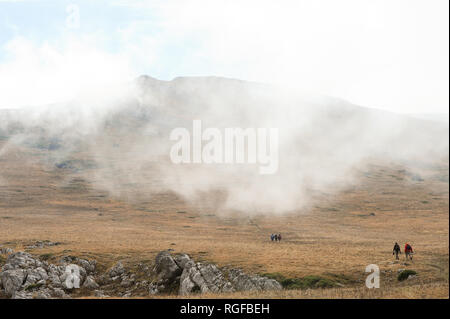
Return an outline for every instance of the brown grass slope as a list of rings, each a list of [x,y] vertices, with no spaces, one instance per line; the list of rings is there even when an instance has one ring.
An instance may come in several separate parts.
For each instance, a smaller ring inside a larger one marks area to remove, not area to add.
[[[114,197],[90,184],[83,174],[94,174],[95,168],[83,170],[57,169],[46,164],[46,150],[22,147],[9,144],[0,157],[0,244],[19,249],[36,240],[59,241],[62,245],[49,248],[33,250],[33,254],[49,254],[54,257],[69,254],[97,259],[104,270],[118,260],[125,260],[130,266],[138,262],[151,263],[157,252],[168,248],[187,253],[198,260],[216,263],[220,266],[240,267],[253,273],[280,275],[286,278],[303,278],[307,276],[320,276],[339,283],[339,287],[324,289],[285,290],[279,293],[236,293],[231,295],[206,297],[321,298],[448,298],[449,213],[448,160],[432,165],[423,165],[420,169],[421,180],[414,179],[401,164],[378,161],[370,162],[359,171],[354,184],[343,191],[326,193],[310,190],[315,204],[309,208],[280,215],[255,215],[251,218],[234,212],[216,211],[215,201],[220,194],[205,194],[201,204],[186,203],[174,193],[156,193],[154,185],[150,185],[146,196],[131,199],[127,193]],[[417,252],[413,261],[404,266],[403,261],[393,263],[392,246],[395,241],[411,243]],[[378,264],[382,272],[380,290],[369,290],[363,285],[366,277],[365,267],[369,264]],[[396,281],[398,269],[416,270],[420,276],[403,282]],[[281,232],[284,238],[281,243],[270,242],[269,235],[273,232]],[[0,140],[0,148],[6,145],[6,140]],[[129,192],[133,194],[133,185],[129,185]]]

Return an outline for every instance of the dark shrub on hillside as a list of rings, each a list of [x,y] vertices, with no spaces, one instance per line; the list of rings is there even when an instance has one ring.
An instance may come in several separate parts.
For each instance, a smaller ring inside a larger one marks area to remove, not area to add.
[[[409,276],[416,275],[417,273],[416,271],[412,270],[402,270],[404,271],[400,272],[397,279],[399,280],[397,281],[403,281],[407,279],[408,279]]]

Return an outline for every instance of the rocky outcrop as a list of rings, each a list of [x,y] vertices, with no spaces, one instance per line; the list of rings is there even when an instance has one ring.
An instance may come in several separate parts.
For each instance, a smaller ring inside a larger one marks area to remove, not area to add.
[[[185,296],[198,293],[226,293],[236,291],[246,291],[277,290],[281,289],[281,285],[275,280],[259,276],[249,275],[237,269],[226,270],[220,268],[213,264],[196,262],[185,254],[173,254],[169,251],[164,251],[157,254],[153,268],[141,263],[128,270],[120,261],[102,274],[98,274],[96,261],[84,259],[72,256],[62,256],[55,265],[39,259],[26,252],[17,252],[9,254],[0,272],[0,297],[4,296],[17,299],[47,298],[70,298],[70,294],[79,293],[87,293],[102,298],[113,296],[127,297],[163,294],[177,294]]]
[[[29,253],[21,252],[18,252],[11,254],[8,258],[5,265],[3,266],[3,270],[22,269],[28,269],[33,268],[42,267],[43,263],[36,259],[32,258],[32,257]]]
[[[90,261],[74,257],[62,257],[60,265],[49,264],[45,261],[42,261],[25,252],[17,252],[9,255],[7,260],[0,273],[0,288],[2,288],[6,296],[10,298],[24,299],[39,298],[43,299],[54,298],[67,298],[68,296],[65,291],[77,288],[74,283],[81,284],[85,283],[87,277],[87,273],[95,270],[95,262]],[[86,286],[94,287],[95,286],[90,279]],[[86,266],[87,270],[82,266]]]
[[[113,278],[117,277],[121,275],[125,272],[125,270],[122,263],[120,262],[119,262],[116,264],[110,269],[109,274],[110,277]]]
[[[99,278],[101,284],[105,284],[118,283],[121,287],[125,288],[129,288],[133,286],[135,283],[135,275],[127,272],[122,263],[118,262],[110,269],[107,275],[104,275]]]
[[[149,286],[149,294],[153,295],[161,293],[168,293],[172,291],[179,283],[180,276],[183,270],[177,262],[176,260],[177,258],[181,265],[189,261],[180,257],[173,257],[169,251],[162,251],[155,257],[155,265],[152,271],[156,274],[156,278]],[[183,257],[189,258],[187,255]]]
[[[83,287],[88,289],[95,290],[99,288],[99,285],[97,284],[92,276],[87,276],[87,277],[83,284]]]
[[[81,267],[82,268],[82,272],[88,275],[89,275],[95,272],[97,262],[94,260],[88,260],[80,258],[73,256],[65,256],[60,259],[60,263],[64,264],[65,265],[71,264],[75,264]]]
[[[235,290],[230,282],[225,279],[223,274],[214,264],[209,264],[195,263],[193,261],[186,263],[186,264],[180,279],[179,295],[187,295],[198,292],[203,293],[214,292],[212,293],[227,292],[232,292]]]
[[[11,297],[13,297],[16,291],[18,291],[20,288],[24,283],[26,276],[25,278],[25,273],[22,269],[18,269],[16,270],[6,270],[2,272],[0,276],[1,283],[0,287],[1,285],[5,291],[6,296]]]
[[[41,249],[46,247],[50,247],[60,245],[60,243],[58,242],[53,242],[47,240],[43,241],[37,241],[34,243],[25,247],[28,249]]]
[[[158,281],[162,283],[173,281],[177,277],[181,275],[183,268],[180,267],[175,260],[168,251],[161,251],[156,257],[155,262],[155,266],[154,271],[156,272]]]
[[[187,254],[182,254],[173,256],[167,251],[163,251],[158,254],[155,261],[156,281],[150,284],[149,289],[149,294],[154,295],[160,293],[168,292],[168,287],[174,287],[178,286],[178,294],[183,296],[198,293],[224,293],[236,291],[244,291],[281,290],[283,286],[275,280],[259,276],[250,276],[237,269],[233,269],[229,271],[222,271],[215,264],[195,263]]]
[[[251,276],[245,273],[238,269],[230,269],[228,277],[234,288],[238,291],[254,291],[277,290],[281,290],[282,288],[281,284],[277,281],[269,278],[256,275]]]

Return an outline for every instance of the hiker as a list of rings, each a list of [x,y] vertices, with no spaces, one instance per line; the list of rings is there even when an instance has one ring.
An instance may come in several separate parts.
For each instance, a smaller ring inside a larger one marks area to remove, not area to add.
[[[274,234],[270,234],[272,235],[270,236],[272,243],[274,240]]]
[[[413,258],[413,254],[414,254],[412,247],[409,243],[406,243],[405,246],[405,257],[407,260],[409,256],[410,260],[414,259]]]
[[[278,237],[278,241],[281,241],[282,237],[281,238],[281,234],[278,234],[277,239]]]
[[[396,260],[399,260],[399,252],[401,255],[401,249],[398,243],[396,241],[393,249],[393,256],[395,253]]]

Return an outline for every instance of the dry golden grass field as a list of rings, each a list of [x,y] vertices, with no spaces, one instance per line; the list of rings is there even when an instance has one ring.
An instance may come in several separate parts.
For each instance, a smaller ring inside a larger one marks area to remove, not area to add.
[[[127,266],[139,262],[151,264],[159,251],[168,249],[189,254],[197,260],[217,263],[221,267],[228,266],[239,267],[251,273],[281,275],[286,278],[301,278],[311,275],[338,280],[341,286],[327,289],[285,290],[281,292],[251,293],[236,293],[229,295],[204,295],[199,297],[266,298],[449,298],[449,212],[448,159],[438,164],[425,164],[418,168],[421,180],[413,179],[403,165],[387,162],[371,162],[357,171],[354,184],[335,192],[311,192],[313,203],[310,207],[280,215],[239,214],[214,210],[214,194],[206,194],[202,205],[185,202],[173,193],[154,191],[145,198],[127,199],[123,196],[114,196],[91,185],[85,174],[91,174],[90,170],[78,172],[55,168],[45,164],[46,150],[9,146],[4,148],[0,157],[0,244],[19,250],[35,240],[49,240],[63,243],[58,246],[30,251],[38,255],[61,256],[67,254],[95,258],[104,269],[121,259]],[[381,288],[369,290],[365,286],[365,266],[376,263],[381,268]],[[411,243],[416,252],[413,261],[405,264],[403,253],[399,262],[393,262],[392,249],[395,240],[403,247],[405,242]],[[398,268],[416,270],[419,276],[401,282],[397,281]],[[269,237],[272,232],[280,232],[283,236],[282,242],[271,242]]]

